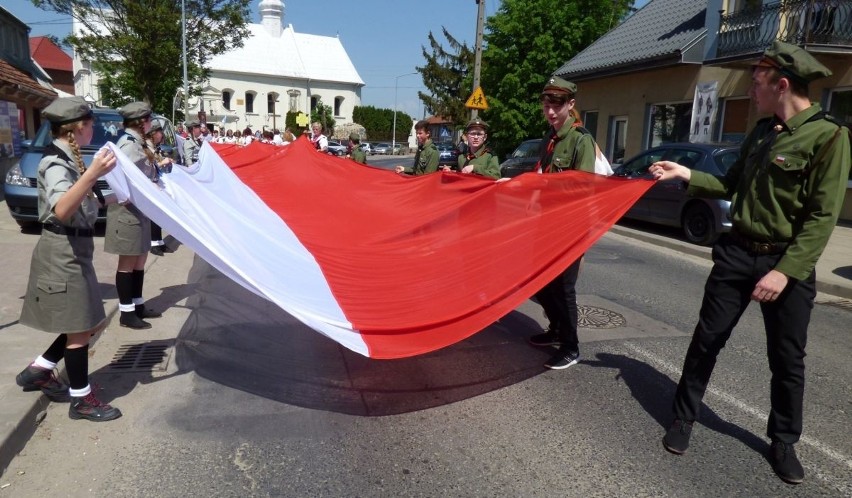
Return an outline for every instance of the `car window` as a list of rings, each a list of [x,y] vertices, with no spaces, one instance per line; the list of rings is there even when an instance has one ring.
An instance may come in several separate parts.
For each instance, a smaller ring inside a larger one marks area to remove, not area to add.
[[[522,158],[537,157],[539,152],[540,145],[540,141],[527,141],[529,142],[524,142],[516,148],[512,155],[513,158]]]
[[[701,165],[704,154],[700,151],[684,149],[671,149],[665,156],[665,160],[667,160],[675,162],[690,169],[696,169],[696,167]]]
[[[666,150],[652,150],[651,151],[647,151],[632,159],[619,168],[619,174],[640,175],[646,173],[649,167],[654,163],[663,159]]]
[[[720,170],[723,174],[727,172],[730,168],[737,160],[739,157],[739,150],[731,150],[729,151],[725,151],[719,154],[715,157],[715,161]]]

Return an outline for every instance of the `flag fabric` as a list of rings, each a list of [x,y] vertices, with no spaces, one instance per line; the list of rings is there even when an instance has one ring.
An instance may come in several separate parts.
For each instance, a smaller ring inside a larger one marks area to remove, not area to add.
[[[607,177],[576,171],[545,175],[527,173],[501,183],[481,176],[447,172],[411,177],[321,154],[304,137],[282,148],[256,142],[248,146],[205,143],[193,168],[176,167],[155,185],[116,149],[120,165],[107,175],[107,180],[120,199],[128,199],[168,232],[234,281],[271,301],[307,325],[352,350],[373,358],[398,358],[425,353],[463,340],[513,310],[576,260],[653,184],[649,181]]]

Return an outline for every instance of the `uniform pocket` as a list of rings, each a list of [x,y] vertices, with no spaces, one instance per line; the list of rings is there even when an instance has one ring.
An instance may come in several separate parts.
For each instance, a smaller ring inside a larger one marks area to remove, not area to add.
[[[61,309],[66,307],[67,299],[67,283],[62,281],[43,279],[37,279],[37,291],[36,300],[42,308],[49,309]]]
[[[773,157],[772,163],[783,171],[793,174],[803,174],[808,164],[808,160],[802,157],[781,155],[780,154]]]
[[[137,214],[136,214],[129,208],[121,210],[118,214],[116,221],[124,225],[129,225],[133,226],[140,225],[140,220]]]

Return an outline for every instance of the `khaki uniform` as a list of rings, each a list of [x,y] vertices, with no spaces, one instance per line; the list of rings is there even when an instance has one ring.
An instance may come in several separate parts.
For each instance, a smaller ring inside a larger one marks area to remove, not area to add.
[[[150,249],[151,224],[149,219],[131,204],[123,205],[113,204],[108,207],[105,235],[104,251],[108,253],[129,256],[146,254]],[[158,179],[158,172],[155,164],[149,161],[143,147],[147,143],[134,129],[125,129],[125,133],[116,143],[117,147],[128,156],[147,177],[154,181]]]
[[[55,334],[81,332],[90,330],[105,321],[105,314],[96,274],[93,265],[94,242],[92,237],[61,235],[43,229],[32,255],[29,280],[19,323]],[[42,159],[38,168],[39,222],[82,229],[93,229],[97,217],[99,202],[91,196],[84,198],[80,206],[66,223],[59,222],[54,213],[54,207],[58,201],[80,177],[70,146],[56,140],[52,143],[62,154],[50,154],[50,149]]]
[[[500,179],[500,171],[498,158],[490,153],[490,150],[483,145],[474,153],[469,153],[458,156],[458,166],[459,170],[470,164],[474,166],[473,173],[496,179]]]
[[[185,139],[183,143],[183,154],[184,162],[185,166],[189,167],[195,164],[198,160],[198,155],[200,150],[200,146],[198,142],[191,135]]]

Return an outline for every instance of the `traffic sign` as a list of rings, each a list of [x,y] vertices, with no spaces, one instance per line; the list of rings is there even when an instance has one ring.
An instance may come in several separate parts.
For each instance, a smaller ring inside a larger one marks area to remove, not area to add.
[[[480,86],[476,88],[476,89],[465,103],[465,107],[472,109],[484,110],[488,109],[488,105],[484,94]]]

